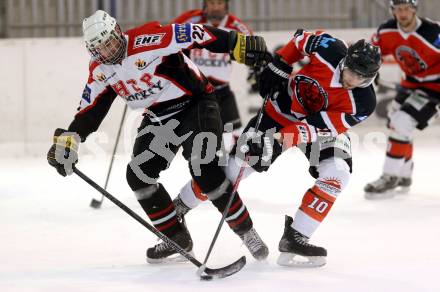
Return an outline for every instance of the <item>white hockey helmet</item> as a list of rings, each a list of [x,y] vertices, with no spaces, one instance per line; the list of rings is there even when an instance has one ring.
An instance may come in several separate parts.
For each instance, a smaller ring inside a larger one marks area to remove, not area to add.
[[[83,34],[87,49],[92,57],[94,59],[100,63],[107,64],[116,64],[121,62],[125,55],[126,49],[126,40],[119,26],[114,18],[104,11],[98,9],[94,14],[89,17],[84,19],[83,24]]]

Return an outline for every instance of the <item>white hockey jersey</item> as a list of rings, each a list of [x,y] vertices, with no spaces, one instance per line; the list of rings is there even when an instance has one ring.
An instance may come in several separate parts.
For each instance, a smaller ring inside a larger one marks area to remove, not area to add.
[[[192,61],[181,52],[182,49],[205,48],[219,52],[228,52],[228,45],[229,33],[209,27],[197,24],[173,24],[162,26],[157,22],[151,22],[123,33],[127,40],[127,54],[120,64],[110,65],[101,64],[94,61],[90,63],[88,80],[83,92],[78,112],[69,128],[70,131],[75,131],[84,139],[89,134],[97,129],[108,111],[115,97],[119,95],[132,108],[148,108],[158,120],[167,118],[183,110],[193,97],[205,93],[213,92],[213,87]]]

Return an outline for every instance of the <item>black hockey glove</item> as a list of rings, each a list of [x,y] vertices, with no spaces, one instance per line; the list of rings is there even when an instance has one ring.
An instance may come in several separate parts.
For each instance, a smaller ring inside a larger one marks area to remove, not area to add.
[[[250,155],[255,156],[262,157],[262,158],[267,156],[271,157],[273,153],[273,147],[274,139],[270,137],[264,133],[246,132],[246,140],[240,148],[241,152],[245,155],[248,151]]]
[[[268,94],[272,93],[271,99],[275,99],[280,92],[287,91],[288,81],[293,68],[289,65],[282,61],[278,55],[275,55],[271,63],[266,66],[260,75],[258,80],[259,88],[260,95],[264,98]]]
[[[229,40],[229,48],[231,59],[244,64],[248,66],[261,66],[265,65],[270,62],[271,58],[270,54],[267,50],[266,44],[264,38],[260,36],[247,36],[236,32],[231,30]]]
[[[250,67],[249,70],[248,74],[247,81],[250,86],[249,90],[247,91],[250,93],[257,93],[259,92],[258,83],[259,77],[261,74],[263,70],[263,67]]]
[[[250,156],[248,163],[252,168],[258,172],[267,171],[275,157],[274,158],[274,153],[281,153],[283,147],[273,138],[274,132],[270,131],[263,133],[257,133],[250,131],[244,134],[240,138],[237,145],[237,151],[241,152],[239,156],[240,157],[244,158],[246,154],[249,154]]]
[[[48,162],[51,166],[55,167],[59,174],[63,176],[70,175],[73,173],[73,169],[74,165],[78,162],[78,145],[81,140],[78,134],[73,132],[67,132],[66,130],[58,128],[55,131],[53,139],[53,144],[49,150],[47,157]]]

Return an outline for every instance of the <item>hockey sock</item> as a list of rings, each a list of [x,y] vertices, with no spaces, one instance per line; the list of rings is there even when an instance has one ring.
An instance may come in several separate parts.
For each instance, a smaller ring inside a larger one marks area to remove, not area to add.
[[[236,193],[232,202],[231,206],[228,211],[226,219],[225,219],[229,226],[236,234],[241,235],[247,232],[253,227],[253,223],[248,212],[246,207],[243,203],[238,193]],[[222,213],[225,209],[230,197],[231,193],[231,187],[229,187],[227,191],[221,196],[217,199],[213,200],[212,202],[217,209]]]
[[[183,203],[188,207],[192,209],[198,206],[202,202],[207,200],[209,198],[204,194],[203,194],[201,189],[200,188],[194,180],[191,180],[182,188],[179,194],[179,196]]]
[[[401,172],[406,160],[407,161],[410,160],[412,156],[412,142],[408,141],[399,140],[391,137],[389,137],[388,142],[385,163],[384,162],[383,173],[396,176],[402,176]]]
[[[405,161],[407,161],[412,160],[413,152],[413,144],[412,141],[409,145],[408,149],[405,156]]]
[[[332,181],[327,181],[317,180],[314,186],[306,192],[303,198],[302,203],[296,214],[293,222],[291,226],[296,230],[307,237],[310,238],[314,232],[325,218],[332,207],[338,195],[341,191],[340,185],[336,180]]]
[[[403,166],[401,170],[401,177],[407,178],[411,178],[412,176],[413,169],[414,165],[412,157],[413,155],[413,145],[411,142],[409,150],[406,155],[405,157],[405,161]]]
[[[148,198],[137,200],[150,219],[155,228],[160,231],[167,236],[171,237],[183,228],[178,223],[175,210],[174,205],[168,193],[160,183],[158,189]]]

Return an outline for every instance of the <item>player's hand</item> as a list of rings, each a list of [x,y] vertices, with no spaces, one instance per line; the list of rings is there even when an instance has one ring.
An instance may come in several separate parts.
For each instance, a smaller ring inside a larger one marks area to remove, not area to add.
[[[251,131],[245,133],[246,137],[246,143],[240,147],[242,153],[246,153],[249,152],[249,155],[254,156],[260,157],[264,159],[266,156],[271,158],[273,151],[273,147],[274,139],[270,137],[264,133],[260,132],[256,133]]]
[[[264,69],[260,75],[258,80],[259,88],[260,95],[264,98],[268,94],[273,93],[271,97],[273,100],[277,96],[279,92],[287,91],[288,81],[293,68],[282,60],[277,55]]]
[[[230,54],[231,58],[239,63],[242,63],[248,66],[263,66],[269,63],[271,59],[271,54],[268,52],[264,38],[260,36],[247,36],[240,33],[231,32]]]
[[[258,82],[259,77],[263,70],[263,68],[258,66],[256,67],[249,67],[248,77],[247,78],[247,82],[250,86],[249,91],[249,93],[259,93]]]
[[[78,145],[81,140],[78,134],[73,132],[67,132],[66,130],[58,128],[55,131],[53,139],[53,144],[49,150],[47,157],[48,163],[56,169],[60,175],[64,176],[72,174],[74,165],[78,162]]]
[[[269,130],[265,132],[260,132],[256,133],[252,128],[241,135],[237,142],[236,155],[241,159],[248,158],[247,164],[255,170],[259,172],[267,171],[271,164],[274,160],[276,154],[282,153],[282,145],[277,142],[274,138],[275,130]]]
[[[303,143],[308,144],[316,141],[321,132],[320,132],[314,127],[306,123],[297,121],[299,122],[293,122],[287,126],[281,129],[280,133],[275,133],[274,137],[276,141],[282,141],[284,147],[293,147]],[[323,130],[322,135],[328,136],[328,132],[324,131]]]

